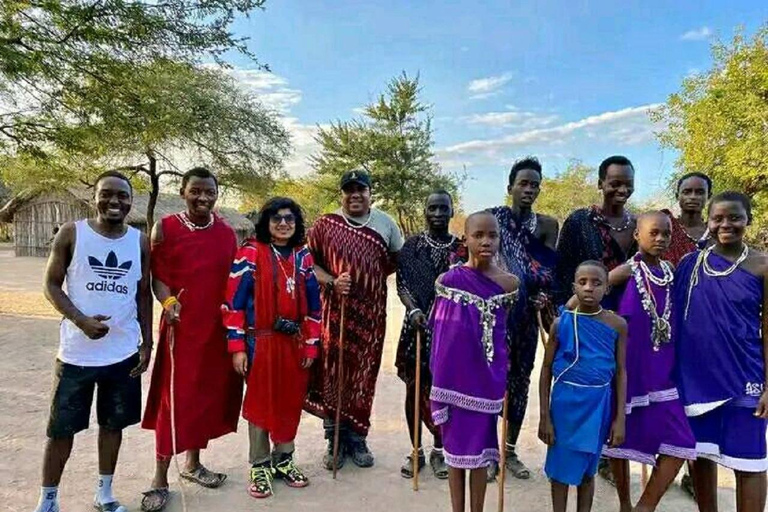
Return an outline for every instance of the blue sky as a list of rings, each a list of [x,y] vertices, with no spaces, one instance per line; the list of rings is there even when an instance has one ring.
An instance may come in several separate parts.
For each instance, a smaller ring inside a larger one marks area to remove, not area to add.
[[[317,149],[311,138],[317,125],[357,116],[355,110],[377,96],[391,78],[403,71],[420,74],[424,100],[433,106],[436,157],[445,169],[467,169],[470,178],[463,194],[464,207],[471,210],[503,202],[507,171],[513,159],[530,153],[541,157],[547,175],[561,172],[572,157],[594,166],[610,154],[625,154],[635,162],[639,197],[650,197],[660,190],[674,166],[675,154],[656,145],[647,111],[678,89],[684,76],[709,67],[711,62],[709,46],[714,37],[729,40],[739,25],[750,35],[767,18],[768,5],[761,1],[720,1],[678,2],[565,0],[523,1],[381,1],[271,0],[265,9],[235,23],[235,33],[251,37],[250,47],[273,73],[257,72],[247,60],[234,55],[235,75],[267,104],[281,112],[294,137],[295,153],[286,166],[292,174],[308,172],[307,156]]]

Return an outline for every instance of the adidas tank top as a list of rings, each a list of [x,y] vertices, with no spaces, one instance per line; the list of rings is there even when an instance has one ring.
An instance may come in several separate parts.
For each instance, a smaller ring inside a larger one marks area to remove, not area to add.
[[[60,345],[58,357],[62,362],[80,366],[104,366],[123,361],[137,352],[141,336],[138,320],[136,299],[139,282],[142,276],[140,231],[130,226],[120,239],[110,239],[99,234],[90,227],[87,220],[76,221],[76,236],[74,253],[66,275],[66,292],[73,303],[84,315],[93,316],[98,314],[111,317],[104,322],[109,326],[109,333],[99,340],[91,340],[67,318],[62,321],[60,329]]]

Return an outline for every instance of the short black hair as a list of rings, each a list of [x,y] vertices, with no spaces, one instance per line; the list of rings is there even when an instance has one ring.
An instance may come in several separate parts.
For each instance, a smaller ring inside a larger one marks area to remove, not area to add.
[[[276,214],[279,210],[287,208],[292,212],[296,219],[294,235],[289,239],[288,245],[293,248],[297,246],[302,245],[306,242],[306,231],[303,211],[299,204],[292,199],[284,197],[275,197],[268,200],[259,211],[257,220],[255,226],[255,236],[258,241],[268,244],[272,242],[272,237],[270,231],[270,225],[271,217]]]
[[[747,214],[748,223],[752,223],[752,206],[751,199],[745,194],[735,191],[724,191],[712,197],[709,203],[707,211],[708,216],[713,205],[723,202],[738,202],[742,204]]]
[[[542,166],[538,158],[532,156],[528,156],[514,162],[510,170],[508,182],[510,187],[513,186],[518,172],[525,169],[536,171],[541,179],[543,177],[542,170]]]
[[[605,264],[597,260],[586,260],[578,265],[574,273],[574,281],[575,279],[575,274],[583,267],[596,267],[601,269],[604,273],[607,280],[609,273],[609,271]]]
[[[598,176],[599,180],[604,180],[606,176],[608,167],[612,165],[629,166],[634,170],[633,164],[631,162],[627,157],[620,155],[613,155],[603,160],[600,165],[598,171]]]
[[[425,205],[428,201],[430,196],[435,195],[444,195],[448,197],[452,207],[454,202],[454,201],[451,193],[444,189],[435,189],[430,192],[427,196],[426,200],[425,201]]]
[[[704,173],[697,171],[693,171],[695,172],[690,172],[683,175],[677,181],[675,193],[676,197],[679,195],[680,189],[683,182],[688,179],[696,177],[701,179],[705,181],[707,185],[707,195],[708,197],[712,195],[713,183],[710,177]]]
[[[212,171],[205,167],[194,167],[185,173],[182,178],[181,185],[181,189],[184,190],[191,178],[195,177],[205,179],[212,178],[216,186],[218,190],[218,181],[216,177]]]
[[[95,192],[98,187],[99,183],[104,179],[109,178],[116,178],[125,181],[128,185],[133,194],[133,189],[132,184],[129,178],[123,174],[117,171],[109,170],[102,173],[96,177],[93,187]]]

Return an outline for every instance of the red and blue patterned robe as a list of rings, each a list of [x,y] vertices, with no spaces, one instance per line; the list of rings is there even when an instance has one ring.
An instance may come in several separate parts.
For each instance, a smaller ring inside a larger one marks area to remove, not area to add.
[[[288,258],[282,257],[271,245],[252,240],[246,241],[238,251],[231,269],[224,307],[224,324],[228,332],[228,344],[230,353],[247,352],[249,360],[246,395],[243,405],[243,417],[256,426],[269,432],[274,443],[292,442],[296,434],[307,389],[309,372],[302,367],[303,360],[317,358],[321,324],[321,310],[319,285],[313,270],[313,258],[306,246],[296,247]],[[301,327],[300,333],[294,336],[276,332],[273,328],[278,317],[299,323]],[[289,279],[295,280],[293,287],[289,286]]]

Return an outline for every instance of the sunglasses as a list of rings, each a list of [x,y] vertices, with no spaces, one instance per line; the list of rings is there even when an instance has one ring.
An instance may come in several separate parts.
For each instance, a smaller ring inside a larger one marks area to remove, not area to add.
[[[296,220],[296,216],[291,213],[285,215],[275,214],[270,217],[271,222],[280,225],[284,220],[288,224],[295,224]]]

